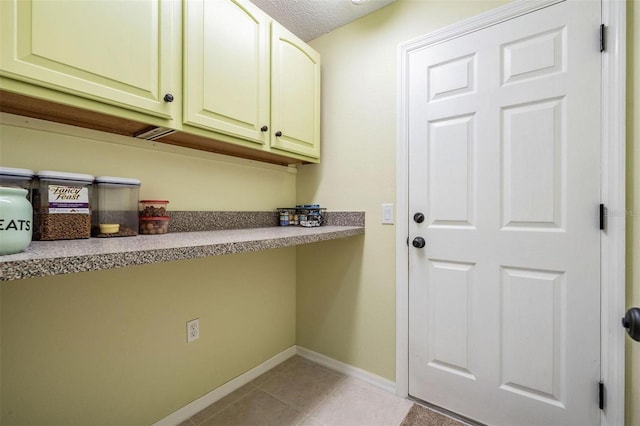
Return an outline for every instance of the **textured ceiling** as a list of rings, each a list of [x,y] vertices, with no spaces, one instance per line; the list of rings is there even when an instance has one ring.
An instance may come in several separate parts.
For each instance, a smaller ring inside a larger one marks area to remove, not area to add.
[[[370,13],[391,3],[396,0],[356,0],[356,4],[350,0],[250,0],[273,18],[304,41],[308,41]]]

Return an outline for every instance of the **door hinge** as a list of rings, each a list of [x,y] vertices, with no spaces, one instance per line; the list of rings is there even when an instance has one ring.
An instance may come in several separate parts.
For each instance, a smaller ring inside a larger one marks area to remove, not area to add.
[[[605,391],[604,384],[601,380],[598,385],[599,401],[599,409],[603,410],[604,409],[605,399]]]
[[[599,229],[601,230],[605,230],[606,224],[606,208],[604,204],[600,204],[599,207]]]
[[[606,26],[603,24],[601,24],[600,27],[600,52],[604,52],[606,49]]]

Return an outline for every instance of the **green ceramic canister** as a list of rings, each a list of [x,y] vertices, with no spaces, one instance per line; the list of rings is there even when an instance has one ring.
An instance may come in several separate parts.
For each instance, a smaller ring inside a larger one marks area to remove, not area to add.
[[[26,199],[28,191],[26,189],[14,187],[4,187],[0,186],[0,255],[5,255],[18,253],[23,251],[29,246],[32,236],[32,204]]]

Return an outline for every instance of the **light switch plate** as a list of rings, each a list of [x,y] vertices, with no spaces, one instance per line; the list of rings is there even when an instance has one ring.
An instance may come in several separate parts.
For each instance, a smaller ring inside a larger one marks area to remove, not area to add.
[[[394,224],[394,213],[393,204],[382,204],[382,224]]]

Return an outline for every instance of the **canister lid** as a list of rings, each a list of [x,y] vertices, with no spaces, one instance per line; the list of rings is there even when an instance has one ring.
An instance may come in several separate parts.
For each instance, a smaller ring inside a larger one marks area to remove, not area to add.
[[[119,185],[136,186],[140,186],[142,182],[138,179],[130,178],[117,177],[107,176],[95,176],[95,180],[97,184],[110,184]]]
[[[16,179],[16,178],[33,179],[34,173],[32,170],[19,168],[4,167],[0,167],[0,177],[6,177]]]
[[[36,174],[42,180],[60,180],[75,181],[91,183],[94,179],[94,176],[86,174],[73,173],[54,171],[41,171]]]

